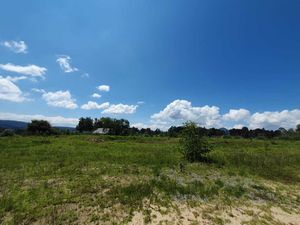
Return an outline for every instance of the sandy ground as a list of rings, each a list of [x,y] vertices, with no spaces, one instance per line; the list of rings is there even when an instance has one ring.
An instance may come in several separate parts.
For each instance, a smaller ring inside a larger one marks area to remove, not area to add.
[[[285,211],[278,207],[273,207],[269,208],[264,205],[258,205],[239,207],[225,208],[214,205],[205,205],[201,207],[191,208],[183,204],[177,205],[177,210],[173,210],[168,212],[164,212],[164,210],[151,209],[151,220],[147,224],[145,221],[145,214],[141,212],[136,212],[133,217],[131,222],[129,222],[130,225],[159,224],[180,224],[184,225],[193,224],[193,225],[200,224],[206,225],[207,224],[231,224],[235,225],[244,224],[279,224],[296,225],[300,225],[300,214],[294,213],[289,213]]]

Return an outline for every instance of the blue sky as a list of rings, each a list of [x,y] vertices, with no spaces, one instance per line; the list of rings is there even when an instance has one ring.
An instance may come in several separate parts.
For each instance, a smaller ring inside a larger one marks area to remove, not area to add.
[[[300,13],[300,2],[296,0],[285,1],[271,0],[260,1],[216,0],[203,1],[193,0],[188,1],[166,0],[143,1],[139,0],[119,1],[114,0],[106,1],[95,0],[83,1],[76,0],[54,1],[17,1],[11,0],[1,2],[0,27],[0,119],[8,119],[29,120],[33,118],[44,118],[56,125],[75,125],[77,117],[86,116],[97,117],[106,116],[127,118],[135,126],[166,129],[169,125],[177,125],[187,120],[194,120],[202,126],[227,127],[235,127],[248,126],[252,128],[261,127],[275,129],[281,126],[288,128],[293,127],[300,122]],[[105,89],[99,90],[100,85],[108,85],[110,90]],[[91,97],[94,92],[102,96],[98,98]]]

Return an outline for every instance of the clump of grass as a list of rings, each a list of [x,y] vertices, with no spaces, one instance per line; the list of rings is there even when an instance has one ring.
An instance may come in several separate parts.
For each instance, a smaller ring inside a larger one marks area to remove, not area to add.
[[[134,183],[124,187],[117,186],[107,193],[110,195],[109,199],[113,199],[118,202],[120,202],[125,205],[129,205],[141,208],[143,203],[143,200],[147,199],[151,199],[154,201],[160,201],[156,198],[158,198],[157,193],[159,193],[161,199],[163,195],[166,201],[171,200],[175,197],[176,198],[180,198],[191,199],[195,197],[206,199],[208,199],[219,194],[220,189],[224,187],[224,183],[219,180],[209,183],[203,183],[199,181],[194,181],[190,183],[186,184],[182,184],[176,181],[165,176],[162,176],[158,179],[153,179],[147,182],[141,183]],[[227,192],[231,195],[238,197],[235,192]]]
[[[121,203],[125,205],[129,205],[135,207],[141,208],[143,199],[148,198],[150,198],[153,193],[153,186],[149,183],[139,183],[135,184],[130,184],[129,186],[123,187],[118,187],[118,186],[111,189],[108,194],[110,195],[110,199],[115,199],[113,200]]]
[[[236,185],[231,185],[225,186],[224,190],[227,195],[237,197],[235,198],[239,198],[241,197],[245,194],[246,190],[242,185],[238,184]]]

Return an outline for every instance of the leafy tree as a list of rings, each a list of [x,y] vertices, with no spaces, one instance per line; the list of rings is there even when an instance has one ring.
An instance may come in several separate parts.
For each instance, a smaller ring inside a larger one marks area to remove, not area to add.
[[[198,161],[207,162],[208,160],[206,154],[212,150],[209,147],[207,142],[203,139],[203,136],[201,136],[197,126],[194,122],[186,122],[183,127],[181,139],[182,153],[185,159],[186,159],[190,162],[194,162]]]
[[[155,135],[161,135],[162,133],[162,131],[161,130],[157,128],[154,132]]]
[[[51,134],[52,128],[51,124],[47,121],[43,120],[32,120],[31,123],[28,124],[27,128],[27,132],[30,134]]]
[[[168,130],[168,135],[171,137],[178,137],[183,129],[183,127],[181,126],[177,127],[175,126],[171,126]]]
[[[207,130],[207,133],[208,136],[211,137],[223,136],[224,134],[224,132],[222,130],[214,128],[211,128]],[[202,133],[200,134],[203,134],[203,137],[206,133],[206,132],[204,132],[203,128],[198,128],[198,131]]]
[[[135,127],[133,127],[129,129],[129,135],[138,135],[139,133],[139,129]]]
[[[102,118],[94,120],[94,129],[101,128],[109,129],[109,134],[116,135],[127,135],[131,132],[129,132],[130,125],[128,120],[122,119],[115,119],[108,117],[102,117]]]
[[[296,127],[296,132],[299,133],[300,133],[300,125],[299,123]]]
[[[76,125],[76,130],[80,131],[78,132],[88,131],[92,131],[94,128],[93,120],[89,117],[83,118],[82,116],[79,120],[79,122],[77,126]]]

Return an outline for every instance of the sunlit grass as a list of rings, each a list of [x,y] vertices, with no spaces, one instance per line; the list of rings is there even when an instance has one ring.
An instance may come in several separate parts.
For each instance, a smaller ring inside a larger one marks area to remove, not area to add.
[[[300,196],[287,200],[278,193],[264,186],[259,180],[275,181],[285,184],[299,185],[300,159],[300,141],[280,141],[236,139],[209,139],[213,149],[209,156],[212,160],[211,164],[188,163],[183,160],[179,150],[179,144],[178,139],[172,139],[156,137],[126,137],[79,135],[53,137],[12,137],[0,138],[0,224],[4,221],[9,224],[31,223],[44,218],[46,222],[53,220],[58,224],[65,224],[71,217],[73,221],[80,215],[70,206],[74,205],[82,210],[88,207],[92,207],[104,213],[91,216],[92,220],[102,219],[107,221],[107,213],[105,209],[119,205],[120,210],[126,212],[129,217],[124,216],[124,221],[128,221],[133,211],[143,208],[144,201],[148,200],[154,203],[168,206],[173,200],[206,201],[213,199],[223,199],[227,203],[234,199],[262,199],[276,203],[285,202],[300,203]],[[59,206],[63,208],[69,205],[70,209],[66,210],[59,210]],[[179,164],[184,165],[182,170]]]

